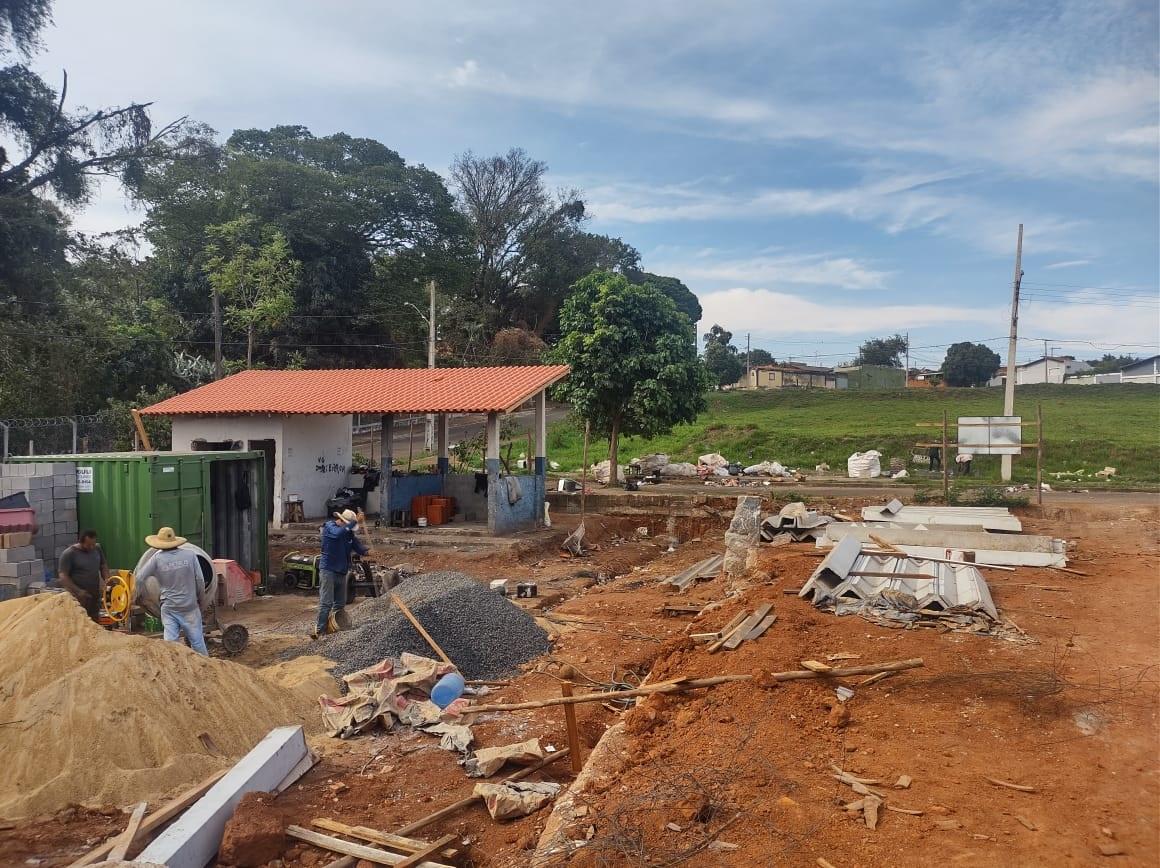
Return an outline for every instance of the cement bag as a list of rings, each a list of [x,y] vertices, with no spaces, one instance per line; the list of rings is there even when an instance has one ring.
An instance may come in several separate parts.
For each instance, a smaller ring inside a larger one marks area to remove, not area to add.
[[[670,477],[674,478],[685,477],[697,477],[697,468],[692,463],[669,463],[660,468],[660,475],[663,477]]]
[[[699,457],[698,461],[699,465],[705,466],[715,470],[716,468],[725,467],[729,464],[728,460],[719,454],[715,453],[711,453]]]
[[[650,475],[661,471],[669,462],[668,456],[664,454],[651,454],[634,459],[629,463],[640,468],[645,475]]]
[[[563,785],[553,782],[532,782],[519,781],[493,784],[489,783],[478,783],[473,790],[473,796],[482,797],[489,812],[493,819],[500,820],[527,816],[545,805],[557,795]]]
[[[849,478],[878,478],[881,474],[880,453],[874,449],[863,453],[857,452],[849,456],[847,464]]]

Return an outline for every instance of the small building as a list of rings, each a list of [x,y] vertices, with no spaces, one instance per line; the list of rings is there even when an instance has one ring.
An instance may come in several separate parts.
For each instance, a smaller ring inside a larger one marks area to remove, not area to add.
[[[1048,383],[1061,384],[1069,377],[1089,371],[1092,367],[1086,362],[1080,361],[1071,356],[1048,356],[1016,366],[1016,386]],[[1006,365],[988,382],[988,386],[1004,386],[1006,382]]]
[[[516,367],[420,369],[252,370],[238,373],[142,409],[141,414],[171,417],[173,451],[246,449],[266,455],[268,517],[276,528],[285,523],[289,503],[302,503],[303,519],[326,518],[326,501],[348,482],[352,467],[354,413],[381,416],[380,447],[383,487],[380,514],[388,520],[394,511],[409,510],[414,496],[436,495],[456,498],[457,512],[485,515],[491,533],[503,533],[537,525],[542,521],[546,470],[546,389],[567,375],[568,366],[526,366]],[[393,470],[395,419],[399,415],[434,414],[438,456],[433,472],[405,474]],[[522,474],[502,470],[499,444],[500,417],[531,401],[535,403],[534,465]],[[486,444],[479,472],[451,473],[448,420],[453,413],[486,415]]]
[[[883,390],[902,389],[906,387],[907,375],[903,368],[877,365],[851,365],[834,368],[835,372],[846,375],[849,390]]]
[[[836,374],[832,369],[791,363],[776,363],[753,366],[737,384],[737,388],[746,389],[822,388],[827,389],[846,389],[846,379],[844,375]]]

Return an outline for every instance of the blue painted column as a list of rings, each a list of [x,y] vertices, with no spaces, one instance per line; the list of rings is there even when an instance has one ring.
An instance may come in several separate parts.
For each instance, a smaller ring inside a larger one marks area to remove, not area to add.
[[[385,414],[381,417],[380,440],[381,467],[382,473],[380,507],[380,520],[385,519],[389,524],[392,506],[392,478],[391,471],[393,455],[394,414]]]
[[[436,416],[437,463],[437,469],[440,476],[445,478],[449,472],[450,467],[449,454],[449,418],[447,414],[440,414]]]

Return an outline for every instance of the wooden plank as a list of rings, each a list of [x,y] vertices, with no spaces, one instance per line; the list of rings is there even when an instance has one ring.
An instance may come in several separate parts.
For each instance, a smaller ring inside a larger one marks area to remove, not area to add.
[[[429,634],[410,610],[397,594],[391,593],[391,600],[395,604],[421,635],[432,649],[436,652],[443,661],[448,664],[453,666],[455,665],[448,656]]]
[[[387,866],[396,866],[411,857],[405,856],[315,832],[296,825],[291,825],[286,828],[286,835],[329,851]],[[420,864],[420,868],[451,868],[443,863],[425,861]]]
[[[747,634],[757,626],[769,613],[773,608],[772,603],[764,603],[755,610],[724,643],[724,649],[733,650],[741,644]]]
[[[225,826],[240,799],[248,792],[270,792],[309,754],[301,725],[278,727],[271,731],[176,822],[139,854],[138,861],[158,863],[173,868],[205,868],[219,848]]]
[[[572,771],[577,775],[583,770],[583,762],[581,754],[578,728],[575,709],[573,705],[565,705],[564,710],[567,736],[570,753],[570,760]],[[573,684],[569,681],[562,681],[560,684],[562,697],[573,697]]]
[[[148,835],[175,817],[199,799],[225,775],[228,770],[222,769],[163,805],[144,819],[137,832],[138,836]],[[117,835],[90,851],[69,865],[68,868],[80,868],[101,861],[106,861],[120,835]]]
[[[751,641],[760,637],[777,619],[777,614],[772,612],[764,618],[751,630],[745,635],[743,641]]]
[[[709,653],[715,653],[733,634],[738,629],[748,616],[748,610],[743,610],[736,615],[720,632],[720,638],[711,644],[707,649]]]
[[[316,818],[311,821],[311,825],[325,831],[350,837],[398,850],[406,854],[416,853],[428,846],[428,842],[382,831],[363,826],[351,826],[333,819]],[[439,856],[452,862],[458,855],[458,850],[451,846],[441,850]]]
[[[108,861],[123,861],[138,834],[147,806],[147,802],[139,802],[133,810],[126,828],[118,838],[108,857]]]
[[[414,854],[397,864],[397,868],[414,868],[419,865],[429,856],[434,854],[457,837],[453,834],[447,834],[436,841],[431,843],[423,850]]]

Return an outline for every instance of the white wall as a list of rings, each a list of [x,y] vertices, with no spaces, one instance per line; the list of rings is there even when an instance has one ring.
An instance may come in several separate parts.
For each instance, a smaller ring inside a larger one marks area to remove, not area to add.
[[[297,494],[303,498],[305,515],[308,519],[325,517],[325,501],[335,493],[336,489],[347,484],[352,458],[352,416],[284,416],[284,436],[282,466],[282,479],[286,494]]]
[[[230,416],[174,417],[173,423],[172,451],[188,451],[196,438],[210,441],[241,440],[247,450],[251,441],[273,439],[275,443],[275,466],[273,491],[274,527],[281,527],[288,495],[295,494],[302,497],[306,519],[324,518],[326,499],[347,482],[352,454],[352,417],[335,415],[321,416],[294,415],[290,416]]]
[[[279,527],[284,514],[282,476],[280,469],[283,464],[282,446],[283,440],[283,416],[253,415],[249,416],[226,416],[174,417],[172,427],[172,451],[189,451],[193,441],[199,439],[214,442],[229,440],[242,440],[243,448],[248,451],[252,440],[275,440],[275,470],[273,488],[274,526]]]

